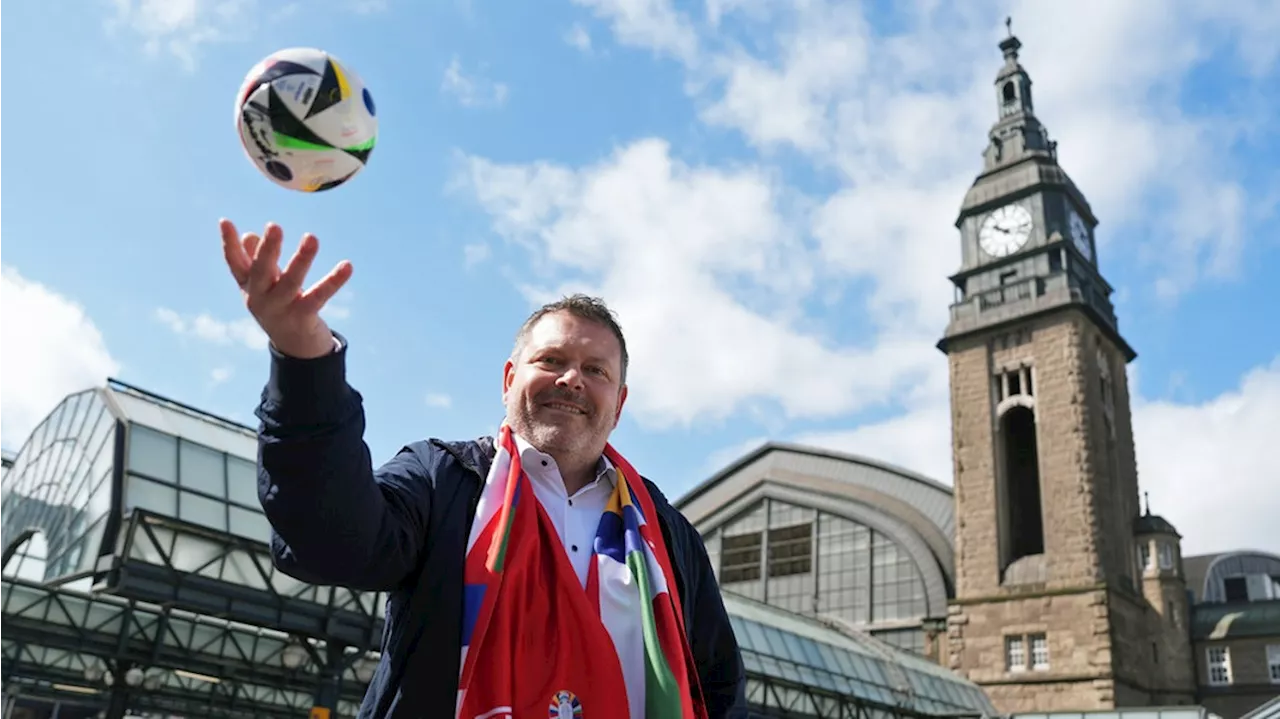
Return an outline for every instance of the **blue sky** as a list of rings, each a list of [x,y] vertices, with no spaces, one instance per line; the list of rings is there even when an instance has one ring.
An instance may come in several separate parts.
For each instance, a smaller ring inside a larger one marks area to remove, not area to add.
[[[1267,517],[1280,513],[1279,472],[1267,451],[1280,420],[1280,325],[1272,308],[1280,307],[1280,92],[1280,9],[1268,2],[1078,3],[978,2],[956,12],[925,3],[583,1],[555,3],[204,0],[9,5],[3,35],[10,102],[4,212],[4,447],[12,450],[60,397],[111,376],[249,422],[267,371],[266,354],[221,259],[216,221],[225,215],[247,230],[276,220],[292,244],[307,230],[322,241],[316,273],[347,257],[356,271],[327,316],[351,341],[350,380],[365,396],[371,450],[378,459],[423,436],[463,437],[492,432],[501,418],[500,373],[514,330],[538,300],[575,288],[598,292],[617,308],[632,347],[634,383],[615,444],[674,497],[765,438],[811,442],[874,456],[950,481],[946,361],[933,347],[945,324],[960,244],[953,223],[995,117],[994,81],[1005,15],[1012,13],[1042,121],[1059,144],[1061,161],[1099,214],[1100,266],[1115,286],[1121,329],[1140,355],[1131,370],[1141,480],[1159,510],[1182,528],[1188,553],[1251,546],[1280,551]],[[233,96],[246,71],[263,56],[290,45],[324,47],[362,77],[377,101],[381,137],[368,167],[346,187],[316,195],[291,194],[260,176],[241,151],[232,121]]]

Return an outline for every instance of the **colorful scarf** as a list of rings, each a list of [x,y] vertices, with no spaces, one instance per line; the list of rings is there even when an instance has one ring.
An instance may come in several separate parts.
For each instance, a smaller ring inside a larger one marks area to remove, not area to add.
[[[673,572],[651,498],[639,474],[609,445],[604,452],[616,469],[615,489],[599,525],[585,591],[551,521],[534,494],[509,425],[502,425],[494,465],[482,490],[467,547],[461,670],[456,711],[457,719],[558,719],[628,719],[630,711],[622,667],[609,629],[620,621],[640,623],[644,647],[644,719],[698,719],[705,717]]]

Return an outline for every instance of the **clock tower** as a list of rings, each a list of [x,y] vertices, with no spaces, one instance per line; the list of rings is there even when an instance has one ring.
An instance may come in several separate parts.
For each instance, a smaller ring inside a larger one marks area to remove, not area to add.
[[[1002,713],[1190,703],[1192,686],[1172,667],[1191,666],[1190,650],[1172,639],[1181,630],[1144,596],[1143,574],[1138,563],[1139,501],[1125,365],[1136,356],[1119,331],[1108,284],[1100,273],[1094,235],[1098,221],[1085,197],[1058,163],[1057,147],[1034,112],[1031,78],[1018,60],[1019,40],[1011,34],[999,44],[1005,60],[994,81],[997,117],[989,132],[982,169],[965,196],[956,224],[962,244],[961,267],[951,278],[956,295],[940,349],[949,356],[956,524],[956,597],[950,610],[944,663],[983,687]]]

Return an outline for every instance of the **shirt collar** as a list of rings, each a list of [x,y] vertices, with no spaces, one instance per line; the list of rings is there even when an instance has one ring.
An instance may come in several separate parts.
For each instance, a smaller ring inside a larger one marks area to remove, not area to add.
[[[554,465],[555,461],[550,455],[542,452],[533,446],[513,430],[512,434],[523,463],[527,464],[531,461],[539,461],[546,460]],[[616,482],[616,471],[612,462],[602,454],[597,462],[595,482],[605,481],[611,489]]]

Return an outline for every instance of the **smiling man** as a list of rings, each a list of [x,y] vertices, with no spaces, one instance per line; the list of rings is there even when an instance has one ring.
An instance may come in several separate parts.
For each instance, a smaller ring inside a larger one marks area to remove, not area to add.
[[[305,292],[302,285],[319,244],[307,234],[285,269],[278,268],[283,233],[278,226],[240,237],[230,221],[221,222],[225,258],[253,316],[270,339],[271,372],[259,409],[259,496],[272,528],[271,550],[277,568],[303,581],[389,593],[381,660],[359,713],[362,718],[439,716],[443,706],[454,707],[456,717],[712,717],[746,716],[742,660],[701,537],[650,481],[642,477],[608,442],[627,398],[625,338],[611,311],[599,300],[578,294],[542,307],[523,324],[503,369],[502,395],[507,414],[496,436],[464,441],[423,440],[408,443],[387,463],[374,469],[365,443],[362,398],[345,380],[346,344],[317,314],[352,274],[345,261]]]

